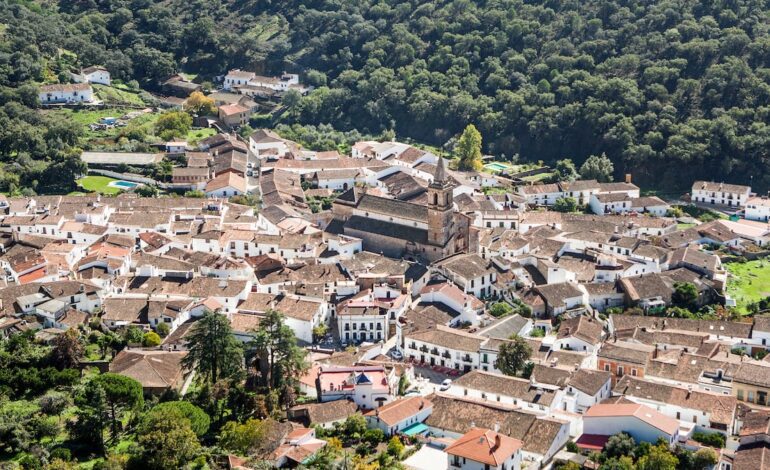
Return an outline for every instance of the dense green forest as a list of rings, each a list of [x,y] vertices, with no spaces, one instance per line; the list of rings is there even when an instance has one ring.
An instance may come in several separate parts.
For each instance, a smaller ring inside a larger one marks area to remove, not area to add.
[[[579,165],[589,156],[604,153],[614,161],[617,175],[631,172],[638,183],[660,187],[688,187],[694,177],[753,183],[758,190],[770,188],[770,126],[770,37],[768,33],[770,2],[757,0],[701,1],[569,0],[565,1],[471,0],[184,0],[79,0],[35,2],[29,0],[0,6],[0,21],[6,25],[0,62],[0,84],[11,88],[30,81],[54,80],[68,65],[66,51],[76,54],[80,65],[103,64],[120,80],[134,80],[149,90],[172,71],[183,70],[209,80],[235,66],[273,74],[285,69],[302,73],[305,81],[317,87],[284,119],[304,124],[331,124],[338,130],[377,135],[387,130],[434,145],[444,144],[472,122],[483,134],[486,152],[507,157],[552,162],[569,156]]]

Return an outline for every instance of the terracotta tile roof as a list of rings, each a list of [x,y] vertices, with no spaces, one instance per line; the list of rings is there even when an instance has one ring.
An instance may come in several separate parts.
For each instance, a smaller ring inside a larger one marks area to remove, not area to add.
[[[277,295],[260,293],[250,292],[247,299],[238,305],[238,309],[242,311],[261,313],[265,312],[270,309],[272,304],[277,298]]]
[[[435,264],[435,265],[460,276],[467,280],[476,279],[494,272],[490,266],[490,262],[475,254],[458,254],[445,259]]]
[[[676,330],[694,332],[707,333],[711,335],[716,335],[749,338],[751,334],[752,324],[747,322],[739,322],[712,320],[704,320],[660,317],[644,316],[622,315],[612,314],[610,318],[614,328],[618,332],[624,330],[632,330],[637,327],[647,328],[649,330],[656,329],[661,331],[668,330]]]
[[[583,315],[564,320],[560,324],[557,338],[561,339],[571,337],[577,338],[594,345],[599,344],[603,337],[603,326],[598,321]]]
[[[770,449],[764,445],[755,445],[755,446],[739,448],[736,452],[732,467],[737,470],[766,470],[770,469]]]
[[[538,417],[532,414],[521,412],[510,406],[501,405],[496,403],[465,399],[436,394],[428,397],[434,405],[432,415],[424,422],[429,426],[457,433],[464,433],[476,426],[492,428],[499,424],[501,433],[520,440],[524,443],[523,447],[524,451],[545,455],[566,423],[552,419]]]
[[[183,376],[181,361],[187,355],[186,351],[139,350],[131,350],[125,349],[118,353],[110,365],[110,372],[116,373],[130,377],[141,383],[144,388],[176,388],[181,385],[181,380]]]
[[[239,104],[227,104],[219,107],[219,113],[224,116],[229,116],[249,112],[249,108],[247,108]]]
[[[427,399],[423,397],[418,397],[414,397],[402,398],[389,403],[373,410],[369,411],[364,415],[377,418],[389,426],[394,426],[407,419],[415,416],[423,410],[427,408],[432,408],[432,403]]]
[[[735,397],[697,390],[692,390],[649,381],[626,375],[616,385],[613,391],[626,396],[639,398],[710,413],[710,422],[731,426],[735,413],[737,402]]]
[[[606,444],[610,437],[605,435],[587,434],[582,434],[575,442],[581,450],[594,451],[601,452]]]
[[[104,313],[102,317],[105,321],[138,322],[147,321],[147,299],[143,298],[106,298],[103,303],[102,309]]]
[[[627,342],[617,341],[619,342],[608,342],[604,343],[598,354],[598,357],[613,360],[643,365],[646,365],[652,357],[652,354],[655,348],[652,346]]]
[[[473,428],[466,433],[445,449],[445,452],[450,455],[461,457],[492,466],[496,468],[499,467],[508,459],[521,449],[523,445],[521,441],[488,429],[478,428]]]
[[[745,193],[750,191],[750,186],[731,184],[703,181],[695,181],[692,186],[692,191],[701,190],[714,192],[737,193]]]
[[[554,367],[548,367],[540,364],[536,364],[531,375],[532,379],[537,383],[542,383],[562,387],[567,384],[572,374],[572,370]]]
[[[232,172],[226,172],[209,181],[206,185],[205,190],[208,193],[224,188],[231,187],[241,192],[246,192],[246,180],[241,176]]]
[[[737,382],[765,387],[770,387],[770,364],[763,362],[744,362],[738,369],[733,378],[734,381]]]
[[[321,302],[306,300],[292,296],[284,296],[275,306],[275,310],[282,313],[287,317],[310,322],[321,307]]]
[[[32,283],[39,280],[43,278],[48,274],[47,270],[45,266],[44,266],[37,269],[27,273],[18,277],[19,284],[25,284]]]
[[[448,282],[443,282],[441,283],[427,284],[421,291],[421,295],[431,293],[440,292],[459,304],[464,305],[467,303],[474,309],[481,309],[485,304],[473,295],[465,293],[455,285]]]
[[[237,333],[244,333],[249,332],[258,328],[262,317],[254,314],[236,313],[232,313],[230,316],[230,323],[233,331]]]
[[[583,369],[578,369],[569,379],[569,385],[589,395],[594,396],[601,390],[601,388],[611,380],[611,373],[604,371],[598,371]]]
[[[91,90],[91,85],[88,83],[74,83],[72,84],[59,84],[43,85],[39,88],[41,93],[61,92],[65,92],[82,91]]]
[[[639,404],[597,404],[588,409],[584,415],[584,418],[625,417],[634,417],[670,435],[675,434],[679,428],[679,424],[677,420],[670,418],[647,406]]]
[[[741,437],[759,434],[763,434],[770,435],[770,410],[759,410],[751,409],[742,417],[743,423],[740,433]]]
[[[583,295],[582,291],[574,284],[567,282],[550,284],[535,287],[537,291],[544,299],[551,308],[565,306],[567,299],[579,297]]]
[[[321,403],[316,403],[294,406],[291,411],[303,413],[307,420],[307,425],[316,424],[325,424],[346,419],[350,415],[354,414],[357,410],[357,406],[354,402],[346,400],[338,400],[334,401]]]
[[[405,341],[415,340],[449,349],[471,352],[478,352],[480,345],[488,338],[440,325],[436,325],[437,328],[413,333],[406,337]]]
[[[454,381],[453,385],[462,387],[473,390],[477,390],[504,396],[511,396],[526,402],[550,406],[555,396],[555,391],[538,387],[534,385],[528,380],[478,370],[474,370],[462,376]]]

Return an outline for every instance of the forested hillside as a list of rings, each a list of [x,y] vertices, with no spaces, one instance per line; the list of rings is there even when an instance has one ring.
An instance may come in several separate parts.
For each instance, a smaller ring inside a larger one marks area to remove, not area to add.
[[[617,174],[632,172],[637,183],[684,188],[696,177],[751,183],[759,190],[770,188],[770,65],[769,2],[757,0],[652,1],[592,0],[553,1],[489,0],[380,1],[366,0],[165,0],[96,0],[29,2],[0,6],[8,45],[0,57],[0,83],[13,87],[26,81],[51,81],[66,64],[61,49],[76,54],[79,65],[104,64],[118,80],[135,80],[148,89],[174,70],[184,70],[208,80],[234,66],[272,74],[286,69],[303,73],[306,81],[319,87],[302,101],[291,119],[308,124],[330,123],[339,129],[377,134],[385,130],[440,146],[471,122],[483,133],[486,152],[549,162],[570,156],[579,164],[590,155],[605,153],[614,161]]]

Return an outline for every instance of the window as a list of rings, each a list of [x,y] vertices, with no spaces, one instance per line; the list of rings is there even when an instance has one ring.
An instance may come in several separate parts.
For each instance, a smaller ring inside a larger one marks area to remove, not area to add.
[[[610,364],[605,364],[604,366],[604,370],[609,372],[610,370],[610,366],[611,368]]]
[[[618,366],[617,371],[617,375],[620,376],[624,375],[624,367],[622,366]]]
[[[633,376],[637,376],[637,371],[635,368],[631,370],[631,375]]]
[[[743,390],[739,389],[737,392],[737,396],[738,400],[744,401],[744,394]]]

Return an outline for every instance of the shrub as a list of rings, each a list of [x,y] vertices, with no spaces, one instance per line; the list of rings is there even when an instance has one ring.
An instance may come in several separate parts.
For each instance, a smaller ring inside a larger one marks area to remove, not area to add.
[[[144,334],[142,341],[142,345],[145,347],[155,347],[161,345],[161,338],[157,333],[153,332],[149,332]]]
[[[393,436],[388,443],[387,450],[388,454],[392,455],[398,458],[403,454],[405,446],[401,441],[398,436]]]
[[[513,308],[509,304],[505,302],[497,302],[490,306],[488,312],[493,316],[497,318],[505,317],[509,315],[513,312]]]
[[[162,337],[166,337],[170,332],[170,328],[168,324],[164,322],[160,322],[162,323],[159,323],[156,329],[157,333]]]
[[[355,449],[356,454],[360,456],[366,456],[372,453],[373,449],[373,447],[367,443],[360,443]]]
[[[73,459],[72,458],[71,452],[68,448],[60,447],[52,450],[50,454],[50,460],[59,459],[63,461],[68,462]]]
[[[530,337],[544,337],[545,335],[545,330],[541,328],[533,328],[530,333]]]
[[[692,436],[693,440],[705,445],[712,447],[719,448],[723,448],[725,445],[725,438],[723,434],[717,433],[713,433],[695,432]]]
[[[385,435],[383,431],[379,429],[368,429],[363,435],[363,441],[369,444],[374,447],[385,439]]]
[[[186,419],[190,422],[190,427],[197,436],[202,436],[208,431],[210,424],[210,417],[201,408],[187,401],[169,401],[154,406],[145,416],[145,420],[151,419],[152,415],[162,415],[177,414]]]

